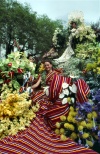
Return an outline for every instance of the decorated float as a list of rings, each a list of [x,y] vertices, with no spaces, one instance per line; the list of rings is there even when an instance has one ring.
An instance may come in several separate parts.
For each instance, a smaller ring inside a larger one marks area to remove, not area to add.
[[[53,59],[54,64],[56,69],[56,60],[59,67],[63,66],[63,70],[64,82],[66,77],[72,78],[73,84],[69,84],[65,82],[62,83],[60,90],[59,97],[62,101],[62,106],[68,103],[69,107],[69,112],[67,116],[65,115],[59,116],[60,121],[57,121],[54,129],[51,129],[46,120],[46,117],[40,115],[39,107],[40,108],[39,103],[35,102],[35,104],[32,103],[30,92],[33,93],[28,88],[30,85],[27,84],[29,80],[32,84],[35,77],[36,79],[35,68],[36,64],[29,62],[25,54],[20,52],[14,52],[9,55],[7,59],[1,60],[0,65],[0,152],[9,154],[10,153],[18,154],[21,153],[29,154],[36,153],[40,154],[49,153],[54,154],[63,153],[80,154],[85,153],[95,154],[99,152],[100,142],[100,85],[99,81],[100,77],[100,59],[98,58],[100,54],[100,47],[99,43],[95,41],[95,36],[94,32],[90,27],[86,27],[81,20],[77,20],[79,23],[79,28],[71,30],[71,35],[73,39],[78,39],[77,43],[74,48],[70,46],[74,54],[70,54],[69,59],[67,56],[67,62],[65,61],[62,62],[63,56],[57,60]],[[43,77],[43,85],[45,78],[44,67],[42,63],[39,69],[39,73],[41,73]],[[53,37],[53,45],[59,48],[59,46],[55,40],[58,37]],[[49,93],[45,88],[45,93],[49,99]],[[61,31],[58,29],[55,31],[62,35]],[[76,94],[81,99],[77,99]],[[79,100],[84,100],[84,102],[80,102]],[[53,92],[56,87],[53,87]],[[82,84],[80,82],[85,80]],[[85,96],[89,96],[86,99]],[[74,20],[76,16],[72,19]],[[85,81],[88,83],[86,85]],[[69,20],[69,22],[73,20]],[[88,40],[85,42],[84,40]],[[80,86],[76,85],[79,84]]]

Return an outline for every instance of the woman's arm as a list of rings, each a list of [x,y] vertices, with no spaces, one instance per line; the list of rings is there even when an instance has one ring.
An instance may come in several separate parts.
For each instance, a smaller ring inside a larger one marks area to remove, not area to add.
[[[31,88],[33,89],[38,87],[40,85],[41,81],[41,76],[40,76],[37,82],[33,85],[32,86]]]

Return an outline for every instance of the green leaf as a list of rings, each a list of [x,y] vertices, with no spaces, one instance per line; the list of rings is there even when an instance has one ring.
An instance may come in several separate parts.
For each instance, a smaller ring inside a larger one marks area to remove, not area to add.
[[[15,89],[19,89],[20,88],[20,84],[15,80],[12,80],[12,83]]]
[[[0,84],[4,83],[3,82],[3,79],[0,79]]]

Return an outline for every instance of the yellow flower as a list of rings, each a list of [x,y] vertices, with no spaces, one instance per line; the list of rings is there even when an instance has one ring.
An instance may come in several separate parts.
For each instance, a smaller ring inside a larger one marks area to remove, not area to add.
[[[88,140],[86,140],[86,143],[90,146],[88,147],[93,147],[93,142]]]
[[[71,139],[75,140],[77,138],[77,134],[74,132],[73,131],[70,137]]]
[[[73,121],[73,117],[69,115],[67,118],[68,122],[72,122]]]
[[[65,122],[67,123],[64,123],[64,128],[68,128],[69,127],[69,123]]]
[[[62,133],[60,137],[61,141],[66,141],[67,139],[68,138],[64,135]]]
[[[34,105],[33,108],[35,107],[35,112],[34,112],[32,108],[30,108],[31,102],[32,101],[27,99],[28,97],[27,93],[23,93],[19,95],[18,92],[18,91],[11,93],[13,92],[9,90],[7,94],[6,92],[6,97],[3,97],[2,103],[0,105],[0,118],[1,122],[0,129],[0,138],[4,138],[6,136],[11,135],[15,135],[18,131],[26,129],[25,128],[25,126],[29,126],[31,121],[29,121],[36,117],[36,115],[35,113],[37,110],[38,112],[39,107],[37,103],[36,106],[36,107]],[[13,119],[11,122],[10,118],[13,117]],[[17,115],[19,117],[19,121],[17,117]],[[8,129],[9,127],[7,126],[10,126],[10,129]],[[2,131],[3,129],[3,133],[2,135]]]
[[[64,115],[60,116],[60,120],[63,121],[67,120],[66,119],[66,117],[67,116]]]
[[[64,134],[65,132],[64,128],[61,128],[60,130],[60,134]]]
[[[91,123],[87,123],[86,126],[88,129],[92,129],[93,126],[92,121]]]
[[[74,131],[75,128],[74,127],[72,124],[69,124],[69,129],[73,131]]]
[[[60,128],[61,124],[58,122],[56,122],[56,128]]]
[[[87,118],[91,119],[92,117],[92,113],[88,113],[87,116]]]
[[[79,131],[82,131],[83,130],[83,126],[80,125],[78,128]]]
[[[71,111],[69,112],[69,116],[76,116],[77,114],[77,112]]]
[[[13,113],[9,110],[4,110],[4,115],[7,115],[11,116],[12,114]]]
[[[86,121],[82,121],[80,124],[81,126],[86,127]]]
[[[70,111],[74,111],[74,109],[71,105],[70,107]]]
[[[89,134],[87,133],[83,133],[82,137],[85,139],[89,137]]]
[[[55,132],[58,136],[60,133],[59,129],[55,129]]]
[[[94,118],[97,118],[97,114],[94,110],[92,113],[92,114]]]
[[[45,69],[44,64],[42,62],[39,69],[39,72],[43,72]]]
[[[76,119],[73,117],[72,121],[73,123],[77,123]]]

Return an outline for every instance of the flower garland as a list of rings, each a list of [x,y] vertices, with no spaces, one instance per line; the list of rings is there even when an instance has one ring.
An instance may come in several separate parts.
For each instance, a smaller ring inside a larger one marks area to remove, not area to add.
[[[14,135],[18,133],[19,131],[24,130],[30,125],[32,119],[36,117],[36,113],[34,112],[37,112],[39,108],[39,106],[37,103],[35,106],[31,106],[31,100],[29,98],[29,94],[26,92],[19,94],[18,91],[13,91],[12,86],[11,84],[8,85],[4,84],[2,88],[1,98],[0,107],[0,139],[1,139],[10,135]]]

